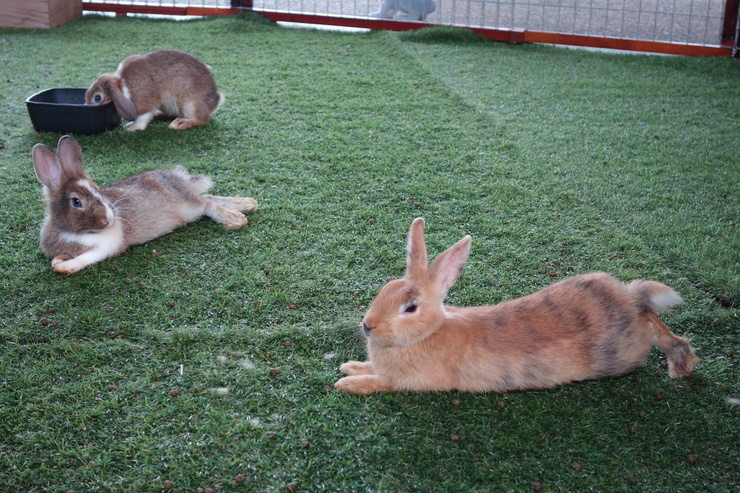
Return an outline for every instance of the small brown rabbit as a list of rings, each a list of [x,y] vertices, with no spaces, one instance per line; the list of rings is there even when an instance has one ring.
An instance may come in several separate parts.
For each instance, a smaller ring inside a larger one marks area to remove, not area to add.
[[[178,50],[159,50],[145,55],[131,55],[123,60],[114,74],[103,74],[86,90],[86,104],[105,104],[112,100],[120,116],[130,122],[126,128],[132,131],[145,129],[154,118],[176,118],[170,123],[169,128],[181,130],[208,123],[211,114],[219,108],[223,102],[223,94],[217,90],[214,78],[208,66],[194,56]]]
[[[439,256],[428,267],[422,217],[412,222],[408,238],[406,275],[401,279],[391,281],[382,288],[364,316],[361,327],[366,338],[369,362],[350,361],[339,367],[345,376],[334,387],[347,392],[365,395],[381,391],[426,391],[505,392],[518,389],[543,389],[575,381],[624,375],[643,364],[654,343],[666,353],[670,378],[689,376],[699,362],[686,338],[675,336],[657,315],[656,311],[681,302],[680,296],[668,286],[654,281],[638,280],[625,284],[604,273],[592,273],[569,278],[528,296],[496,305],[464,308],[442,305],[447,291],[456,281],[470,253],[470,236],[465,237]]]
[[[36,176],[43,185],[46,208],[40,239],[42,252],[52,259],[52,267],[55,272],[70,274],[108,258],[120,255],[130,246],[145,243],[206,215],[230,230],[246,226],[247,220],[243,213],[255,211],[258,202],[251,198],[200,195],[212,186],[211,178],[201,175],[189,175],[186,169],[179,166],[171,170],[158,169],[144,172],[99,188],[85,172],[82,163],[82,150],[78,142],[68,135],[59,140],[56,152],[41,143],[33,146],[32,155]]]

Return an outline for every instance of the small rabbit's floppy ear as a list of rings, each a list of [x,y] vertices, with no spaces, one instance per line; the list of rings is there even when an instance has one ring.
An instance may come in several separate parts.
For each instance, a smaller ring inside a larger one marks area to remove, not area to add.
[[[471,236],[467,235],[437,257],[431,264],[429,268],[429,277],[434,284],[444,293],[456,282],[468,258],[471,244]]]
[[[61,183],[62,172],[60,163],[55,152],[45,145],[39,143],[34,146],[32,150],[32,157],[34,166],[34,170],[38,180],[47,187],[52,190],[56,190],[60,187]]]
[[[421,277],[426,275],[428,259],[424,236],[424,222],[423,218],[419,217],[413,221],[408,234],[406,264],[407,262],[406,277]]]
[[[137,115],[137,111],[133,102],[124,95],[120,85],[121,84],[120,79],[112,76],[109,76],[103,79],[102,84],[106,92],[110,97],[114,104],[119,115],[124,119],[128,121],[132,121],[136,119]]]

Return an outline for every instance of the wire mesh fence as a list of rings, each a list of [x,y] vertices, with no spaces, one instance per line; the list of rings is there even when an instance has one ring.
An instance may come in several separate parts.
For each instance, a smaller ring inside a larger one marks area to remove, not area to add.
[[[531,30],[566,34],[713,45],[719,44],[725,6],[724,0],[438,0],[434,11],[426,16],[426,21],[436,24],[515,30]],[[381,0],[255,0],[252,5],[255,11],[277,11],[334,16],[367,17],[379,10]]]
[[[434,10],[418,19],[434,25],[448,25],[522,32],[531,31],[573,36],[719,47],[726,36],[728,12],[737,5],[737,0],[435,0]],[[98,0],[92,5],[135,5],[141,13],[147,8],[178,7],[233,10],[236,5],[267,14],[274,13],[327,18],[326,23],[331,24],[331,18],[360,19],[376,19],[382,2],[386,0],[114,0]],[[407,2],[417,3],[431,0],[401,0]]]

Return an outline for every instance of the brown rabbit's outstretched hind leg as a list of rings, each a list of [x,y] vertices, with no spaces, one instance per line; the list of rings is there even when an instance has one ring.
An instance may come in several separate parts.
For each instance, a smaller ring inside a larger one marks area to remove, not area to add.
[[[668,362],[669,377],[674,378],[686,377],[691,374],[700,361],[687,339],[673,334],[656,313],[651,311],[646,314],[648,322],[654,328],[656,336],[656,344],[667,355]]]
[[[248,197],[229,197],[209,195],[204,195],[204,197],[222,206],[245,213],[250,213],[255,211],[257,207],[257,202],[255,199]]]
[[[202,196],[202,200],[206,202],[204,213],[207,216],[222,225],[227,229],[239,229],[246,225],[248,221],[245,215],[237,210],[221,205],[207,196]]]

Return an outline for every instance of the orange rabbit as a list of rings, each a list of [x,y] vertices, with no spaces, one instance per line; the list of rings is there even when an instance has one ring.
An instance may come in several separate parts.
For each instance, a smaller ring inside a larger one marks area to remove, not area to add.
[[[581,380],[621,376],[644,364],[652,346],[656,345],[666,353],[670,378],[689,376],[699,362],[686,338],[675,336],[655,312],[682,302],[681,298],[673,289],[656,281],[638,280],[625,284],[604,273],[590,273],[569,278],[528,296],[492,306],[454,307],[442,305],[447,291],[456,281],[469,255],[471,239],[468,235],[440,255],[428,267],[422,217],[413,221],[408,237],[406,275],[401,279],[391,281],[381,289],[362,320],[362,330],[367,339],[368,362],[349,361],[339,367],[346,376],[336,382],[335,387],[346,392],[365,395],[381,391],[428,391],[505,392],[518,389],[541,389]]]

